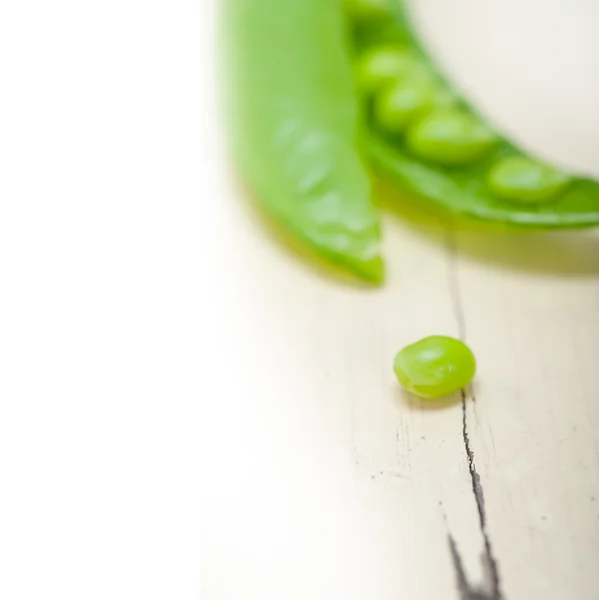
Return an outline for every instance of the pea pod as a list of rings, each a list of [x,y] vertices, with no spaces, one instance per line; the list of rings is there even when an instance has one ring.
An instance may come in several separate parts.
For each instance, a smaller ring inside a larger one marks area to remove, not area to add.
[[[341,0],[227,0],[224,8],[223,35],[228,62],[228,100],[234,158],[241,175],[261,204],[289,231],[325,257],[366,280],[379,283],[383,277],[383,264],[379,254],[379,227],[377,213],[371,199],[371,181],[358,151],[357,138],[359,107],[355,92]]]
[[[449,212],[475,218],[537,228],[593,226],[599,224],[599,183],[588,179],[574,177],[535,160],[496,133],[451,87],[426,56],[410,26],[406,9],[402,2],[388,3],[386,15],[377,0],[378,18],[365,20],[351,15],[353,30],[353,50],[357,84],[361,91],[366,114],[365,146],[372,165],[385,179]],[[427,83],[414,86],[414,80]]]

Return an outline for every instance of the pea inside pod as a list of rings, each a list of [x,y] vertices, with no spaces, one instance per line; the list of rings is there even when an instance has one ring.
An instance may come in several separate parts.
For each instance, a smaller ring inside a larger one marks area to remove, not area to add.
[[[482,158],[496,145],[497,139],[494,133],[485,125],[473,115],[457,109],[438,109],[413,125],[407,132],[406,141],[407,146],[412,153],[421,158],[448,166],[460,166],[470,164]]]
[[[500,160],[493,166],[489,174],[488,183],[493,192],[507,200],[532,203],[543,202],[551,200],[563,190],[571,181],[570,177],[560,171],[524,156],[515,156]]]
[[[401,133],[405,130],[411,121],[434,107],[438,91],[433,83],[417,79],[410,79],[399,81],[379,93],[374,102],[374,116],[379,125],[387,132],[396,134]]]
[[[356,68],[356,77],[358,88],[363,95],[370,95],[387,84],[391,83],[413,71],[416,66],[416,59],[412,53],[404,47],[396,45],[385,45],[373,48],[366,52],[358,61]]]

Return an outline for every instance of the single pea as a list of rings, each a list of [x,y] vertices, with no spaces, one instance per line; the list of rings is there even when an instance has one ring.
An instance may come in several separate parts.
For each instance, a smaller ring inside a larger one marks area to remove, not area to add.
[[[405,75],[414,69],[417,60],[409,50],[397,45],[386,45],[372,48],[364,53],[358,60],[356,68],[356,78],[358,87],[364,94],[369,94]]]
[[[402,133],[411,121],[434,107],[437,91],[434,85],[426,81],[409,79],[405,81],[401,80],[379,92],[374,101],[374,117],[381,127],[391,133]]]
[[[471,382],[475,374],[476,368],[476,362],[472,351],[461,341],[450,337],[442,336],[429,336],[415,343],[407,346],[398,352],[394,360],[394,370],[398,380],[405,389],[422,398],[433,399],[447,395],[463,388]]]
[[[529,203],[543,202],[554,199],[568,184],[571,180],[567,175],[553,168],[523,156],[515,156],[502,159],[493,166],[489,174],[488,183],[493,192],[504,199]]]
[[[449,166],[458,166],[471,164],[481,158],[494,147],[497,141],[495,134],[478,119],[473,115],[459,109],[443,108],[434,111],[415,123],[407,132],[406,142],[409,149],[413,154],[423,159]]]

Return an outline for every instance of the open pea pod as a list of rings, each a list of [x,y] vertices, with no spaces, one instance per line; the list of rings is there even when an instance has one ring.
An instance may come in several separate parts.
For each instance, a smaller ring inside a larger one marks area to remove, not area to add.
[[[427,57],[410,26],[405,6],[399,1],[393,5],[385,0],[345,0],[352,31],[354,71],[365,114],[365,150],[375,170],[391,182],[449,212],[478,219],[531,227],[559,228],[593,226],[599,224],[599,183],[570,175],[534,159],[501,136],[456,93]]]

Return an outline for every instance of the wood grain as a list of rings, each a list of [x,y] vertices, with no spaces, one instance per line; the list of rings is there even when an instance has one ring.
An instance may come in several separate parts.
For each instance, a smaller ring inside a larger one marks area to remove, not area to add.
[[[339,489],[351,488],[381,555],[379,579],[385,583],[381,598],[394,597],[399,589],[408,598],[592,599],[598,597],[599,525],[599,375],[595,365],[599,352],[599,237],[589,232],[530,234],[466,231],[389,215],[385,224],[385,252],[391,259],[388,285],[379,291],[358,290],[320,276],[298,258],[287,255],[266,233],[256,216],[251,214],[237,236],[248,272],[255,276],[244,292],[253,308],[242,312],[245,321],[253,323],[254,361],[262,362],[253,390],[262,389],[262,398],[245,397],[245,412],[268,415],[252,435],[272,438],[264,456],[276,455],[282,463],[305,451],[313,458],[314,482],[283,466],[296,494],[287,504],[319,528],[327,518],[326,499],[305,503],[306,486],[329,477]],[[396,349],[433,332],[463,336],[473,348],[480,364],[476,381],[467,395],[436,403],[419,402],[400,391],[390,366]],[[254,463],[255,503],[269,505],[269,485],[281,477]],[[328,552],[319,559],[329,578],[342,577],[343,568],[328,564]],[[243,536],[253,516],[238,510],[236,535]],[[269,524],[266,520],[252,538],[254,544],[269,540]],[[266,579],[273,577],[267,562],[255,573]],[[292,546],[312,543],[295,540],[292,526],[286,543]],[[530,252],[536,246],[542,249],[536,266]],[[296,437],[287,434],[291,421],[299,427]],[[320,597],[316,577],[308,592]],[[223,558],[230,565],[232,546],[239,543],[238,536]],[[301,563],[293,564],[290,572],[305,571]],[[526,255],[517,268],[512,258]],[[317,544],[307,552],[318,557]],[[482,243],[488,253],[475,251]]]

